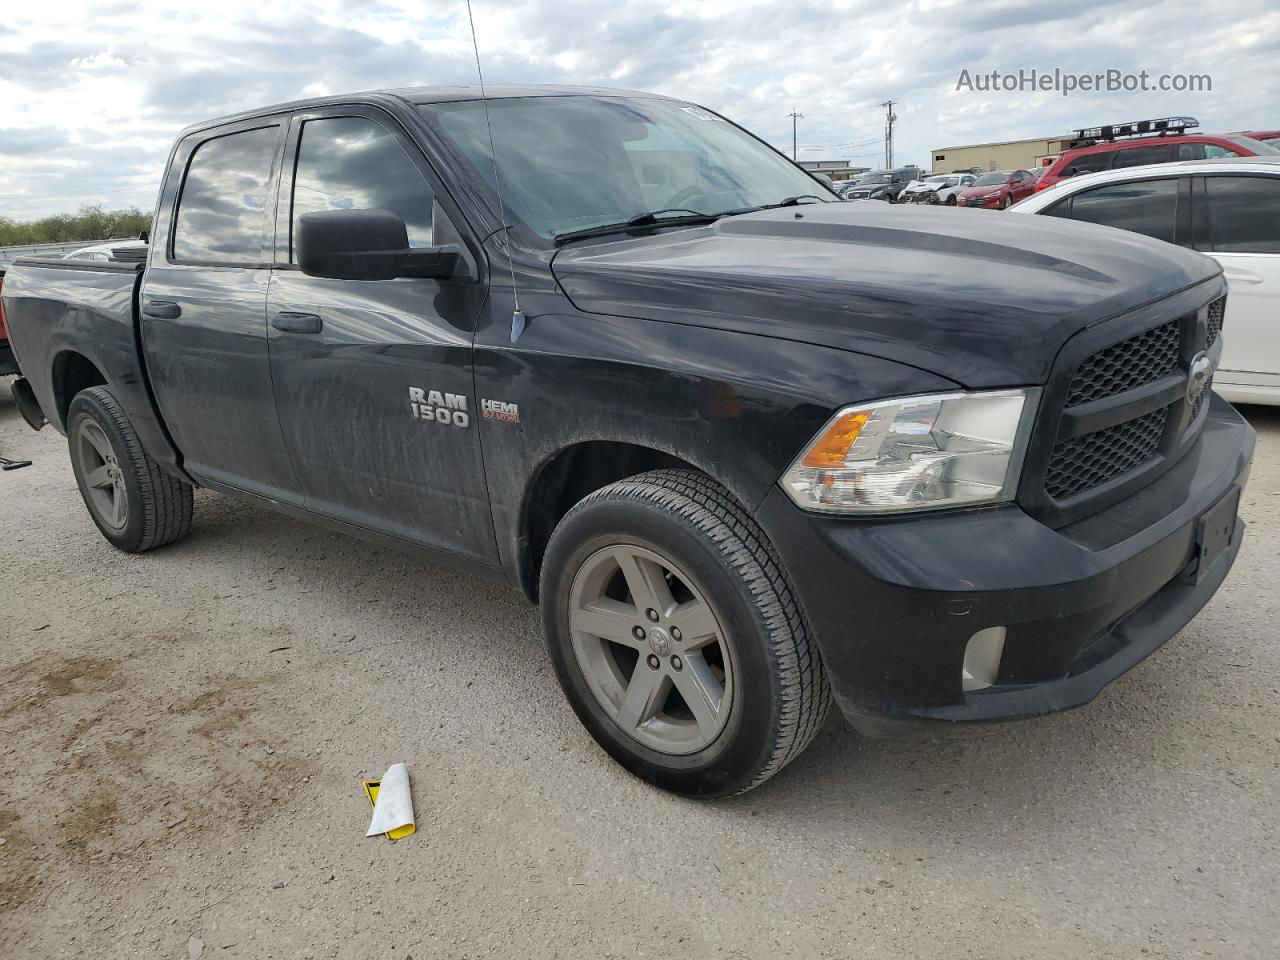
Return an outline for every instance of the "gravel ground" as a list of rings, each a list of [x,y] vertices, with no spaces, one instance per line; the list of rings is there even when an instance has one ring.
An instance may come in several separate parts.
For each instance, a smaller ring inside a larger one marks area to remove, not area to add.
[[[34,459],[32,468],[0,475],[0,914],[0,957],[65,957],[699,957],[1253,958],[1273,955],[1280,930],[1277,826],[1280,777],[1280,559],[1280,410],[1248,410],[1261,436],[1252,482],[1241,507],[1252,528],[1234,572],[1214,601],[1180,636],[1082,710],[966,740],[863,741],[836,716],[810,750],[773,781],[745,797],[713,805],[679,800],[643,785],[612,764],[577,725],[545,662],[536,612],[515,592],[224,499],[198,493],[196,527],[189,540],[142,557],[116,553],[97,534],[79,500],[61,437],[26,430],[4,389],[0,405],[0,455]],[[420,832],[396,843],[362,837],[370,814],[358,780],[403,759],[411,769]]]

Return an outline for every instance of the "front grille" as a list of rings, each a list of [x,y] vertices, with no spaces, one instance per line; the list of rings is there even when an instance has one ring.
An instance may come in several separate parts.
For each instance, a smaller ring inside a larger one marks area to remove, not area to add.
[[[1221,333],[1225,316],[1226,297],[1222,296],[1209,305],[1207,316],[1207,339],[1206,344],[1207,348],[1212,347]]]
[[[1072,379],[1065,405],[1070,407],[1112,396],[1155,381],[1174,371],[1178,362],[1180,343],[1179,320],[1172,321],[1099,351],[1082,363]]]
[[[1046,474],[1045,489],[1053,498],[1064,499],[1085,491],[1130,471],[1151,459],[1158,451],[1169,413],[1169,408],[1162,408],[1130,421],[1056,444]]]

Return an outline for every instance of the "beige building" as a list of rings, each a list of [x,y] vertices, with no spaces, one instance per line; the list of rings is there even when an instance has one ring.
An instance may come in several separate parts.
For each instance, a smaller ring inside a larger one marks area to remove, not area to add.
[[[930,152],[933,172],[951,172],[978,168],[984,171],[1022,169],[1033,170],[1066,149],[1073,137],[1069,134],[1051,138],[1041,138],[937,148]]]

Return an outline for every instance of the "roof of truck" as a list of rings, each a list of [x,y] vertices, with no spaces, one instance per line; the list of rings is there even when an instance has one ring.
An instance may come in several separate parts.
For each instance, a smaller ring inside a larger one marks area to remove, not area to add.
[[[179,139],[191,132],[236,121],[314,107],[336,104],[373,101],[391,97],[413,104],[457,102],[481,99],[480,85],[441,85],[378,89],[309,98],[263,106],[191,124],[180,133]],[[669,99],[661,94],[608,87],[541,84],[514,84],[510,85],[485,85],[484,96],[490,100],[514,98],[560,96],[603,96]]]

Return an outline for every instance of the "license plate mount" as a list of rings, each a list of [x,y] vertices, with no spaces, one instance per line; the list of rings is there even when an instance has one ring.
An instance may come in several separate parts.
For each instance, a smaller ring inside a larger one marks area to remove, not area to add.
[[[1218,558],[1232,545],[1238,529],[1238,507],[1241,490],[1235,485],[1201,516],[1197,527],[1198,564],[1194,580],[1198,583],[1206,577]]]

